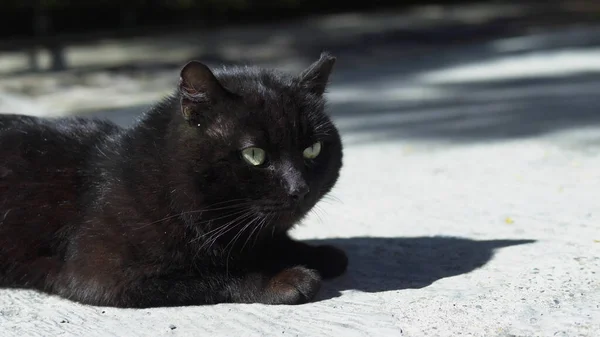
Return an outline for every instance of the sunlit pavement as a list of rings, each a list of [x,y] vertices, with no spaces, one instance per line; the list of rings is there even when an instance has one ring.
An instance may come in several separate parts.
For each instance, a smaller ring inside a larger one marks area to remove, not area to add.
[[[206,36],[191,35],[177,39],[140,40],[126,45],[108,41],[98,47],[104,51],[94,64],[91,46],[72,49],[77,69],[56,75],[12,74],[0,80],[0,108],[10,107],[23,113],[45,115],[75,114],[108,117],[126,126],[153,101],[169,91],[184,60],[205,55],[208,63],[253,62],[296,72],[317,57],[321,49],[328,48],[339,58],[329,92],[330,112],[342,132],[346,146],[343,174],[336,189],[294,233],[298,238],[340,245],[351,255],[348,274],[325,284],[318,302],[297,307],[244,305],[138,310],[87,307],[25,291],[0,290],[0,326],[3,336],[44,335],[128,336],[165,335],[246,336],[250,335],[411,336],[600,336],[600,142],[600,26],[582,25],[513,32],[485,23],[464,33],[464,26],[446,28],[428,14],[410,16],[402,20],[394,13],[377,17],[348,16],[273,30],[271,26],[253,31],[230,30]],[[495,16],[514,17],[519,8],[509,7],[493,11]],[[0,60],[1,64],[18,64],[18,58],[9,55]],[[206,41],[225,41],[208,51]],[[315,48],[306,48],[315,35]],[[413,25],[412,36],[403,30]]]

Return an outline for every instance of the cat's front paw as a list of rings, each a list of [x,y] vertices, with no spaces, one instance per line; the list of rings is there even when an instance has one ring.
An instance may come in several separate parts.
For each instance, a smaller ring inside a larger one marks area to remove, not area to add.
[[[342,275],[347,270],[348,262],[348,258],[345,252],[342,250],[333,246],[328,245],[314,246],[314,266],[309,266],[316,269],[320,274],[322,278],[327,279],[333,278]]]
[[[268,288],[268,302],[275,304],[302,304],[311,301],[319,291],[321,284],[321,279],[319,275],[316,271],[299,266],[285,269],[277,274],[269,281]]]

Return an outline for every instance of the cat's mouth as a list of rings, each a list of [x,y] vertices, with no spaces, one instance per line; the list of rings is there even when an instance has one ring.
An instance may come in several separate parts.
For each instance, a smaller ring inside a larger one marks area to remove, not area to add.
[[[286,215],[293,216],[301,210],[300,205],[289,204],[285,204],[281,203],[282,204],[263,204],[255,206],[255,211],[261,216],[268,216],[277,215],[281,216]]]
[[[260,213],[268,214],[275,213],[293,213],[296,209],[296,207],[294,207],[286,205],[273,206],[269,205],[270,206],[260,206],[256,207],[256,211]]]

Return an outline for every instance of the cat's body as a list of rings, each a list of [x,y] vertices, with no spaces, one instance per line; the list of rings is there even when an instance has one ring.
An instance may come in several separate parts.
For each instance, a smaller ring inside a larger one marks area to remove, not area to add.
[[[191,62],[182,71],[180,87],[175,94],[152,108],[131,128],[123,129],[107,121],[80,119],[47,120],[17,115],[0,115],[0,287],[32,288],[88,304],[127,307],[173,306],[228,302],[249,302],[293,304],[309,301],[319,289],[320,279],[337,276],[345,271],[347,260],[344,253],[332,247],[313,247],[290,239],[286,233],[335,185],[341,166],[341,143],[336,129],[323,111],[323,93],[334,59],[325,55],[297,78],[251,68],[235,68],[214,74],[200,63]]]

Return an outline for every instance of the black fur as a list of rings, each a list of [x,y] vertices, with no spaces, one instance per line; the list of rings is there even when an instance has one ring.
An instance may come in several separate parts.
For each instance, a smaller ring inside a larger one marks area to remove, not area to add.
[[[191,62],[182,69],[180,85],[176,93],[145,113],[133,128],[123,129],[107,121],[72,118],[46,119],[14,115],[0,115],[0,286],[35,289],[87,304],[124,307],[180,306],[230,302],[255,302],[271,304],[296,304],[310,301],[318,291],[322,279],[343,274],[347,265],[346,253],[331,246],[314,247],[290,239],[287,234],[336,183],[342,163],[342,146],[338,132],[325,113],[323,93],[335,58],[325,53],[310,67],[297,77],[257,68],[226,68],[213,72],[199,62]],[[250,166],[239,154],[248,145],[266,149],[267,161],[260,166]],[[317,141],[322,141],[322,152],[314,159],[304,159],[302,151]]]

